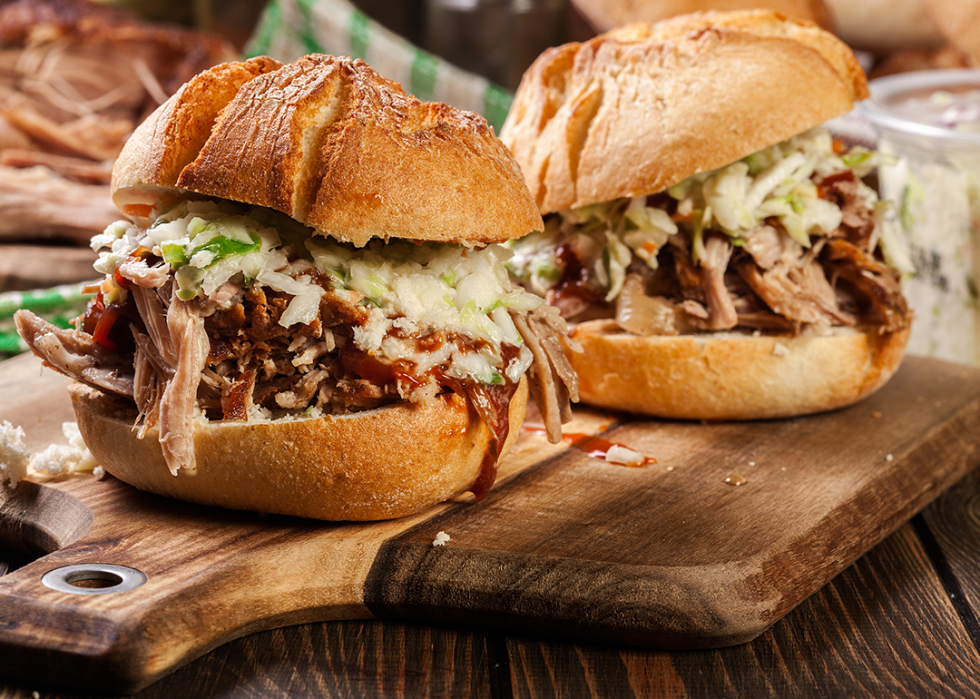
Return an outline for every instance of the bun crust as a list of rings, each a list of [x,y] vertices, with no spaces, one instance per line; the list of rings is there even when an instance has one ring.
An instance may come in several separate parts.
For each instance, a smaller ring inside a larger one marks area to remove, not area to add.
[[[697,13],[654,24],[633,24],[584,42],[568,44],[545,51],[526,72],[500,135],[523,169],[529,190],[543,213],[658,192],[696,173],[716,169],[849,111],[855,101],[868,97],[866,78],[851,50],[833,35],[810,23],[793,20],[769,11]]]
[[[635,22],[657,22],[678,16],[705,10],[732,11],[766,9],[799,19],[812,22],[830,31],[834,28],[831,14],[823,0],[693,0],[658,0],[654,2],[647,0],[572,0],[576,7],[598,31],[603,32]]]
[[[329,520],[378,520],[410,515],[467,491],[478,477],[491,440],[490,431],[461,396],[451,393],[422,406],[403,403],[377,410],[348,415],[273,422],[197,422],[193,439],[198,463],[196,473],[171,474],[161,452],[156,428],[151,428],[144,439],[137,438],[133,426],[137,418],[135,407],[122,407],[94,389],[75,382],[69,388],[78,425],[87,446],[106,471],[141,490],[198,503],[228,508]],[[526,411],[529,389],[524,378],[510,404],[510,430],[501,457],[517,439]]]
[[[198,76],[159,109],[136,131],[116,162],[113,174],[113,199],[122,210],[134,211],[180,190],[276,209],[330,237],[362,246],[375,237],[478,244],[503,242],[544,227],[515,161],[481,116],[437,103],[426,103],[405,94],[400,85],[383,77],[362,61],[315,54],[284,66],[268,58],[221,66]]]
[[[570,353],[569,359],[579,375],[581,400],[592,405],[666,418],[718,420],[781,418],[821,412],[850,405],[878,390],[894,374],[902,360],[909,330],[883,335],[855,329],[837,328],[831,335],[761,336],[734,333],[641,337],[620,331],[614,321],[597,320],[583,323],[573,328],[569,335],[583,346],[582,353]]]

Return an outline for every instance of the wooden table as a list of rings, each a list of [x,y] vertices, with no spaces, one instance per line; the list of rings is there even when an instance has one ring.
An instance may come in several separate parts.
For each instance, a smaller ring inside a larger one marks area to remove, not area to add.
[[[703,697],[886,697],[980,697],[980,471],[975,470],[749,644],[715,650],[653,651],[569,641],[526,634],[512,635],[436,625],[373,621],[322,622],[260,632],[229,642],[142,690],[137,697],[426,696],[502,697],[584,696]],[[0,699],[74,695],[47,692],[43,685],[11,685],[0,678]]]

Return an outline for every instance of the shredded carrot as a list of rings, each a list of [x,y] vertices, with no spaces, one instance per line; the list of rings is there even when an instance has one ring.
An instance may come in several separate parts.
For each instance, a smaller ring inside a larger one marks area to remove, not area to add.
[[[144,217],[149,216],[153,209],[152,205],[148,204],[129,204],[122,207],[123,212],[128,215],[133,216]]]
[[[640,248],[642,252],[649,256],[653,256],[657,252],[658,246],[650,241],[646,241]]]

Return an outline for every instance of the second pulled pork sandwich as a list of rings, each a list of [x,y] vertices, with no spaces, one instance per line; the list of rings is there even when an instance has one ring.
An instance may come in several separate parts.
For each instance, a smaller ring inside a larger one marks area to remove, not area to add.
[[[408,515],[468,490],[482,497],[494,480],[498,460],[513,442],[525,417],[529,383],[555,442],[576,384],[561,347],[565,321],[534,295],[512,284],[502,263],[509,253],[498,244],[543,227],[514,160],[481,117],[440,104],[419,101],[360,61],[313,54],[286,66],[266,57],[219,66],[195,77],[139,127],[115,164],[113,200],[128,217],[93,239],[104,281],[75,330],[60,330],[23,311],[16,317],[20,333],[45,363],[78,380],[71,389],[79,427],[90,449],[108,472],[142,489],[206,504],[315,518],[367,520]]]
[[[655,24],[636,24],[544,52],[527,71],[500,136],[519,161],[531,192],[545,217],[545,230],[513,244],[515,256],[507,263],[516,278],[560,309],[584,351],[569,357],[578,372],[582,402],[657,416],[690,419],[751,419],[800,415],[849,405],[877,389],[894,373],[902,358],[912,320],[900,288],[900,274],[911,270],[907,252],[885,204],[863,180],[878,162],[876,153],[835,142],[822,125],[868,95],[866,79],[852,52],[832,35],[814,25],[764,11],[692,14]]]

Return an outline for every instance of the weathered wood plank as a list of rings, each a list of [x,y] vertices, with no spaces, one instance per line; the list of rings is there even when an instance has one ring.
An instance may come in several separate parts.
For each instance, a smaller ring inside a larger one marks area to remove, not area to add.
[[[651,652],[566,644],[516,637],[508,640],[513,696],[524,699],[557,692],[564,696],[599,697],[687,697],[691,699],[731,697],[794,697],[821,699],[830,696],[863,697],[970,697],[980,695],[980,656],[945,592],[911,525],[907,524],[751,643],[726,649],[680,652]]]
[[[946,591],[959,613],[964,624],[971,633],[976,645],[980,648],[980,544],[980,467],[947,491],[923,513],[919,530],[946,586]],[[973,434],[971,438],[980,443],[980,434]]]
[[[353,699],[379,697],[404,698],[427,697],[434,699],[457,697],[488,699],[495,695],[491,688],[491,665],[485,636],[465,631],[369,621],[353,621],[310,624],[256,633],[229,643],[192,662],[134,695],[134,699],[172,699],[176,697],[234,697],[238,698],[313,697]],[[29,699],[42,684],[7,685],[0,679],[0,699]],[[43,697],[68,699],[81,696],[71,692],[41,693]]]
[[[138,699],[178,696],[216,697],[305,696],[343,697],[406,696],[548,696],[686,698],[714,697],[924,697],[970,697],[980,692],[980,677],[975,671],[980,660],[911,526],[906,525],[749,645],[717,650],[672,652],[567,644],[527,636],[507,638],[504,667],[509,687],[492,695],[490,688],[500,664],[492,662],[489,637],[470,631],[374,621],[327,622],[264,632],[232,641],[138,693]],[[0,689],[0,699],[27,699],[29,690]]]

